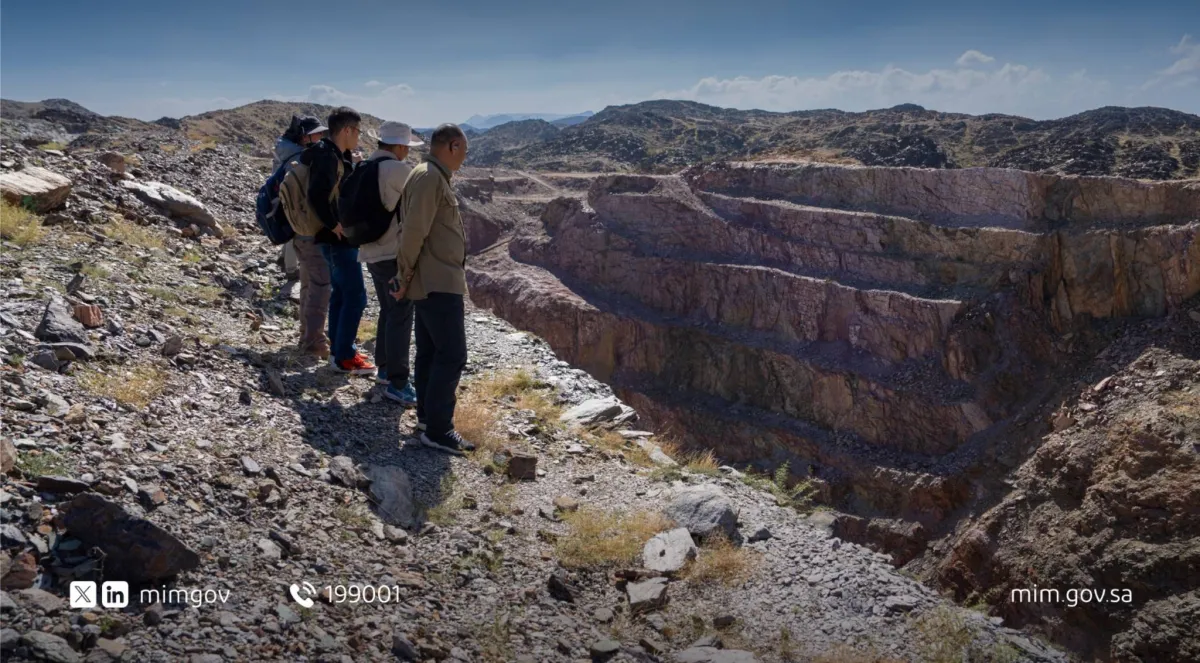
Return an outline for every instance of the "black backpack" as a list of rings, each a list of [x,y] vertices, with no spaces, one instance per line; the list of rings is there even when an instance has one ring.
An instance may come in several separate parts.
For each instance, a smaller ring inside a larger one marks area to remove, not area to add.
[[[346,243],[351,246],[358,247],[378,240],[388,229],[396,212],[387,210],[382,201],[379,188],[379,164],[389,157],[383,157],[360,162],[340,185],[339,195],[337,205],[339,220],[342,226]]]

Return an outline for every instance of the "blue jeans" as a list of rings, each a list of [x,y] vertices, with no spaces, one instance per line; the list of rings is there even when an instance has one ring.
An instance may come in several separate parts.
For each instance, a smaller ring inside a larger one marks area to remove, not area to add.
[[[361,318],[367,303],[367,297],[361,265],[358,261],[358,248],[340,245],[321,244],[321,250],[330,268],[332,293],[329,300],[328,331],[331,353],[335,361],[340,362],[354,357],[357,351],[355,343]]]

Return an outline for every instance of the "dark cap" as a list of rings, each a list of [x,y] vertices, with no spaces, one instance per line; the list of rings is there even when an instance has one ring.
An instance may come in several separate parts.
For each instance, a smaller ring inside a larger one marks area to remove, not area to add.
[[[322,124],[317,118],[310,116],[305,116],[300,118],[299,124],[301,129],[301,133],[305,135],[322,132],[327,132],[328,128]]]

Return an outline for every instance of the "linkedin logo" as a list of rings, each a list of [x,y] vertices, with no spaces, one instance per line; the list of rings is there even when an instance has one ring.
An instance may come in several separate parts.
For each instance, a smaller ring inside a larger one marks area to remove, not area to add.
[[[104,608],[123,608],[129,605],[130,591],[128,582],[122,581],[109,581],[102,584],[100,595],[100,601]]]

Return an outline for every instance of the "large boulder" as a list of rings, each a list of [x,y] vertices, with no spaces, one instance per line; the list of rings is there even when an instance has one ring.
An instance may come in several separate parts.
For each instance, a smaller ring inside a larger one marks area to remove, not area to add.
[[[61,522],[70,535],[81,540],[86,547],[98,547],[105,555],[105,578],[115,580],[124,580],[134,583],[147,583],[166,579],[199,566],[200,557],[170,533],[147,520],[129,514],[119,505],[93,493],[80,493],[65,506],[61,514]]]
[[[736,535],[738,516],[738,509],[720,489],[712,485],[702,485],[683,489],[675,493],[664,511],[665,515],[695,536],[704,537],[720,533],[731,539]]]
[[[72,184],[68,178],[43,168],[29,167],[22,170],[0,174],[0,194],[14,204],[26,206],[39,213],[50,211],[62,207],[71,190]]]
[[[415,521],[415,507],[411,480],[403,469],[397,466],[369,465],[364,473],[371,482],[369,493],[379,515],[386,523],[405,528],[412,526]]]
[[[89,340],[84,325],[74,318],[72,311],[62,299],[55,297],[48,302],[41,321],[35,331],[36,338],[46,342],[69,342],[87,344]]]
[[[643,550],[643,566],[654,571],[671,574],[680,571],[688,561],[696,557],[697,549],[687,528],[680,527],[666,532],[659,533],[646,543]]]
[[[220,236],[221,232],[218,222],[199,200],[169,185],[159,182],[140,182],[133,180],[122,180],[119,185],[129,190],[146,204],[156,207],[168,214],[172,218],[189,222],[208,228]]]

